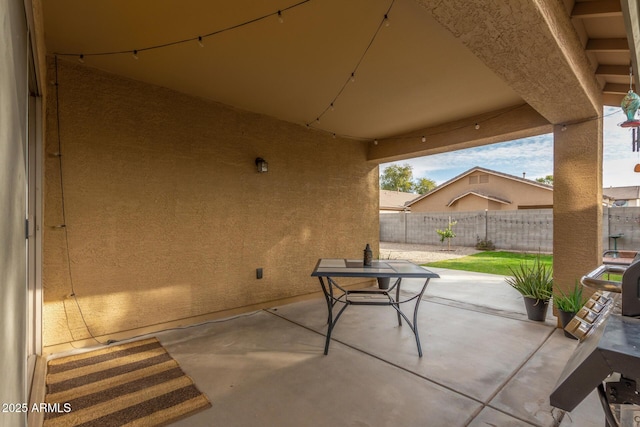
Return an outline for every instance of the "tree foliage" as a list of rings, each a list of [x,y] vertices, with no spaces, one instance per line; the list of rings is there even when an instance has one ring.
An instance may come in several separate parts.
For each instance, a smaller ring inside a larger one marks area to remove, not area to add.
[[[544,184],[553,185],[553,175],[546,175],[548,176],[537,178],[536,177],[536,181]]]
[[[414,184],[414,191],[418,193],[419,194],[425,194],[430,191],[434,189],[437,185],[435,181],[431,179],[427,178],[419,178]]]
[[[407,164],[401,165],[392,165],[385,168],[380,178],[380,188],[384,190],[400,191],[405,192],[411,192],[413,188],[413,174],[411,165]]]
[[[426,178],[420,178],[414,181],[413,176],[412,166],[408,164],[404,164],[402,165],[392,165],[385,168],[380,177],[380,188],[386,190],[408,192],[415,192],[420,194],[424,194],[432,190],[437,186],[434,180]]]

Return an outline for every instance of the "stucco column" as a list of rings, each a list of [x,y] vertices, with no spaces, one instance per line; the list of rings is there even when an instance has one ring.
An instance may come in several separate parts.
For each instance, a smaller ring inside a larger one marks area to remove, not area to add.
[[[602,121],[597,119],[575,124],[567,125],[564,131],[562,125],[554,125],[554,202],[553,215],[554,289],[566,292],[573,287],[576,280],[602,263],[602,254]]]

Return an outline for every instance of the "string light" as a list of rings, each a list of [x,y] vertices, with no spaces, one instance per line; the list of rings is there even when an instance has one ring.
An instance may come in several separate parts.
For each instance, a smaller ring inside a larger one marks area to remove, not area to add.
[[[390,23],[388,15],[392,8],[396,0],[392,0],[390,5],[379,24],[369,43],[362,54],[357,63],[355,67],[350,74],[349,78],[343,85],[339,90],[337,94],[333,99],[329,106],[325,108],[315,121],[318,122],[320,117],[321,117],[328,111],[333,110],[333,104],[341,95],[349,83],[355,83],[355,76],[357,71],[372,45],[376,39],[380,31],[383,26],[388,27]]]
[[[132,53],[134,59],[138,60],[139,59],[138,55],[138,51],[136,50],[135,49]]]
[[[79,62],[83,64],[85,63],[84,59],[84,55],[82,54],[81,54],[78,59]]]
[[[292,9],[296,8],[310,2],[312,0],[300,0],[299,2],[279,10],[277,12],[273,12],[236,24],[199,36],[183,39],[161,44],[143,47],[136,50],[128,50],[108,51],[89,53],[83,56],[102,56],[126,54],[132,54],[136,57],[138,52],[142,51],[159,49],[189,42],[196,41],[204,46],[203,39],[243,27],[267,19],[271,19],[275,14],[280,22],[284,22],[283,16],[283,12]],[[54,52],[54,55],[59,56],[72,56],[79,57],[80,53],[64,52]]]
[[[204,47],[203,39],[202,36],[199,36],[198,39],[198,43],[200,47]]]
[[[422,136],[421,140],[423,143],[426,142],[426,137],[424,136]]]
[[[478,130],[480,129],[480,125],[479,123],[475,123],[475,129]]]
[[[561,129],[562,133],[563,132],[567,130],[567,126],[568,125],[564,124]]]

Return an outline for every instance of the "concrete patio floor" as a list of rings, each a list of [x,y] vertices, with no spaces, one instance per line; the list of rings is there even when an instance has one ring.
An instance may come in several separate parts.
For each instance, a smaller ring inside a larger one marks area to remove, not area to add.
[[[418,321],[424,357],[419,358],[414,337],[408,326],[398,327],[395,311],[389,307],[349,306],[335,328],[328,356],[323,354],[326,329],[326,304],[323,298],[278,307],[227,320],[156,334],[164,346],[213,403],[211,408],[178,422],[174,426],[410,426],[560,426],[601,427],[606,424],[595,392],[570,414],[549,406],[549,396],[564,366],[577,344],[557,329],[550,310],[547,322],[528,322],[521,296],[506,284],[501,276],[437,269],[432,269],[442,277],[431,281],[420,307]],[[403,280],[403,289],[422,285],[419,280]]]

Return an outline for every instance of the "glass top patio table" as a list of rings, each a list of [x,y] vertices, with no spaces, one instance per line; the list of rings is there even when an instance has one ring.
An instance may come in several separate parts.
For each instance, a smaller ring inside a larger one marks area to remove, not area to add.
[[[326,259],[324,258],[319,260],[311,276],[317,277],[321,276],[328,277],[369,277],[373,278],[384,277],[419,278],[438,278],[439,275],[423,268],[407,260],[373,260],[371,266],[364,266],[362,260],[339,259]]]
[[[419,356],[422,357],[422,353],[417,326],[417,316],[419,305],[430,279],[440,277],[439,275],[406,260],[373,260],[371,266],[365,266],[362,260],[331,258],[319,259],[311,275],[319,279],[327,303],[328,313],[328,326],[324,354],[328,354],[332,331],[348,305],[390,306],[396,310],[399,326],[402,326],[402,319],[404,319],[415,336]],[[337,283],[335,279],[340,277],[345,278],[353,277],[366,278],[396,278],[395,283],[388,289],[381,289],[371,288],[356,290],[345,289]],[[420,278],[426,280],[419,291],[413,292],[405,299],[400,300],[400,286],[403,278]],[[415,300],[413,318],[412,322],[400,308],[401,305]],[[357,298],[363,295],[381,295],[384,299],[369,299]],[[343,304],[334,319],[333,309],[336,304]],[[395,297],[391,294],[395,288]]]

